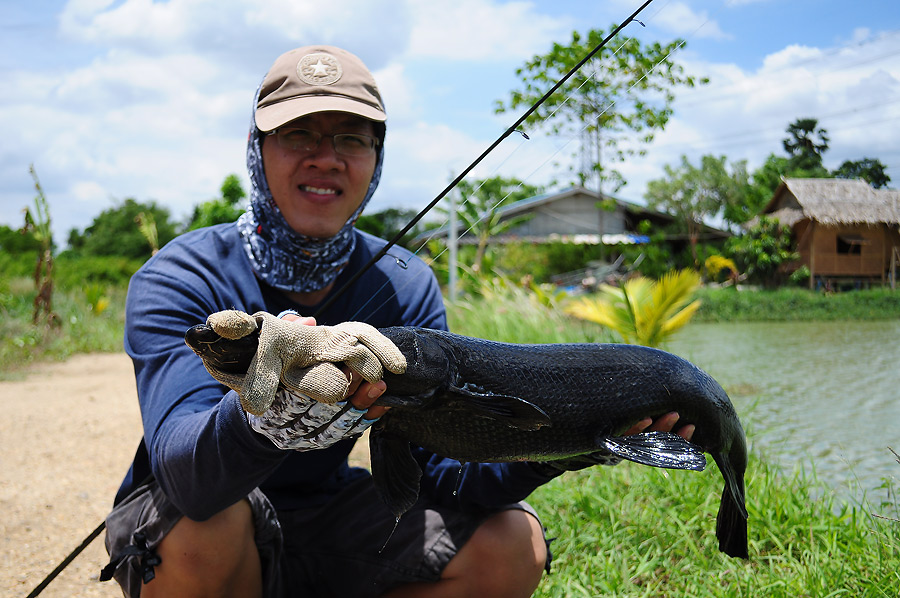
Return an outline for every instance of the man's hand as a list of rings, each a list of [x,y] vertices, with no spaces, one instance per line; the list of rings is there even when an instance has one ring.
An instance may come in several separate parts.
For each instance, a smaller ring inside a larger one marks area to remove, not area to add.
[[[677,412],[671,412],[654,420],[651,418],[646,418],[638,422],[621,435],[625,436],[632,435],[649,431],[672,432],[680,416]],[[692,424],[682,427],[675,432],[686,440],[690,441],[695,430],[695,426]]]
[[[598,451],[579,455],[571,458],[552,461],[538,462],[532,462],[531,466],[538,471],[548,476],[554,477],[560,475],[566,471],[576,471],[596,465],[616,465],[623,459],[606,451]],[[679,413],[671,412],[654,420],[650,417],[639,421],[621,435],[625,436],[633,435],[645,432],[672,432],[679,418]],[[681,427],[675,433],[690,442],[696,427],[692,424]]]
[[[386,385],[381,379],[373,383],[367,381],[359,374],[345,366],[342,370],[348,379],[348,388],[347,395],[351,403],[356,409],[367,410],[366,419],[376,420],[387,411],[390,407],[372,406],[376,399],[386,391]],[[292,313],[286,313],[280,317],[287,321],[309,326],[316,326],[315,318],[296,315]]]
[[[278,391],[270,408],[261,415],[248,414],[248,421],[254,430],[270,439],[275,445],[284,450],[311,450],[328,447],[343,439],[357,436],[363,432],[386,411],[387,407],[371,406],[374,401],[386,391],[384,381],[368,382],[359,374],[346,367],[342,369],[348,383],[347,398],[334,404],[323,403],[306,396],[283,388]],[[289,314],[282,318],[300,325],[316,326],[315,319]]]
[[[219,381],[238,392],[244,410],[255,415],[263,415],[272,405],[278,390],[285,389],[297,396],[302,396],[333,405],[349,396],[349,380],[338,364],[345,364],[373,385],[381,379],[385,370],[401,375],[406,369],[406,358],[391,341],[371,325],[360,322],[346,322],[333,326],[303,326],[264,312],[258,312],[252,316],[241,312],[228,310],[209,315],[207,323],[220,336],[231,339],[241,338],[260,328],[257,351],[244,375],[236,375],[223,372],[204,361],[208,371]]]

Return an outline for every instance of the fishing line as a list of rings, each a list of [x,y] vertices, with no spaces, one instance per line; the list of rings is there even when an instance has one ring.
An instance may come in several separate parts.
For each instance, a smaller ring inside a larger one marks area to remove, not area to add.
[[[646,0],[643,4],[619,25],[599,44],[561,78],[511,126],[504,132],[450,183],[424,208],[415,216],[374,256],[359,270],[315,312],[314,317],[324,311],[338,298],[354,285],[359,278],[372,267],[396,244],[433,208],[454,188],[488,155],[505,139],[511,134],[554,93],[617,34],[643,11],[654,0]]]
[[[461,239],[473,229],[480,222],[489,216],[514,193],[517,191],[549,162],[557,156],[577,138],[577,136],[567,140],[535,168],[493,205],[484,211],[483,215],[462,232],[447,231],[448,239],[451,234],[456,236],[457,241]],[[601,69],[601,65],[596,65],[590,75],[557,106],[550,114],[543,118],[545,122],[551,119],[559,110],[563,108],[576,93],[590,81],[595,80]],[[415,257],[443,230],[443,226],[433,230],[412,253]],[[350,316],[350,320],[356,319],[380,291],[391,283],[390,279],[383,283],[355,313]],[[489,173],[488,178],[498,172],[524,145],[524,140]],[[483,179],[467,198],[466,196],[456,209],[471,202],[471,198],[483,187],[488,179]],[[631,38],[627,38],[609,57],[615,57]],[[449,242],[445,248],[432,257],[432,261],[436,260],[449,250]],[[409,285],[413,280],[409,280],[393,292],[392,297]],[[374,313],[381,309],[391,299],[389,298],[371,312]],[[601,116],[616,103],[612,101],[597,117]],[[527,134],[520,130],[516,129],[526,141],[531,139]],[[587,123],[581,130],[582,133],[591,123]],[[643,79],[642,76],[628,91]],[[652,72],[651,68],[644,76]],[[606,70],[612,70],[611,66]]]
[[[654,0],[646,0],[635,11],[611,32],[596,46],[561,78],[536,102],[530,107],[480,155],[461,172],[423,209],[419,212],[374,256],[323,304],[312,316],[317,317],[350,288],[366,272],[388,253],[408,232],[502,142],[514,132],[519,132],[525,140],[530,140],[529,136],[518,129],[527,119],[569,79],[599,52],[612,38],[633,21],[637,22],[636,17]],[[97,537],[102,533],[106,526],[104,520],[52,571],[25,598],[35,598]],[[556,153],[544,162],[549,161]]]
[[[612,100],[596,116],[593,121],[585,123],[578,131],[560,146],[541,163],[536,167],[514,187],[510,190],[483,214],[480,218],[475,220],[469,227],[459,234],[455,231],[447,230],[448,240],[451,234],[455,236],[458,241],[471,231],[478,223],[487,218],[508,198],[519,189],[548,163],[557,156],[591,126],[617,104],[617,100]],[[686,38],[682,40],[671,50],[625,90],[626,95],[630,92],[659,67],[664,62],[687,43],[687,39],[692,37],[711,20],[709,18],[700,25]],[[543,118],[544,122],[550,120],[559,110],[563,108],[576,93],[589,82],[596,79],[602,70],[613,71],[612,67],[606,67],[598,64],[593,69],[591,73],[576,89],[569,93],[565,99],[550,114]],[[355,319],[374,298],[378,293],[391,283],[390,278],[374,293],[370,297],[349,319]],[[432,232],[412,254],[417,255],[426,245],[438,235],[444,227],[439,227]],[[522,141],[495,169],[492,174],[498,171],[524,144]],[[616,56],[621,49],[632,39],[628,37],[610,56]],[[592,58],[603,44],[610,40],[609,35],[601,44],[591,52],[587,59]],[[449,242],[446,247],[435,255],[432,260],[436,260],[449,250]],[[393,292],[392,297],[409,285],[413,280],[409,280]],[[487,181],[483,179],[480,184],[476,187],[470,196],[474,196]],[[389,297],[371,313],[376,312],[389,302]],[[541,102],[546,100],[552,92],[552,90],[541,98]],[[571,69],[561,81],[575,73]],[[614,35],[624,27],[620,25],[610,36]],[[436,205],[436,201],[429,207],[423,211],[428,211]],[[469,198],[465,198],[461,205],[469,203]],[[580,61],[579,65],[585,65],[588,59]],[[533,112],[539,104],[532,106],[530,111]],[[640,23],[643,28],[647,26],[634,19],[630,19]],[[526,140],[531,139],[522,133]],[[558,82],[554,89],[560,87]],[[424,215],[420,211],[419,218]],[[553,137],[548,134],[545,138]],[[505,134],[510,134],[508,129]],[[661,12],[657,11],[654,16]],[[438,196],[437,201],[442,197]],[[580,67],[576,65],[576,70]]]

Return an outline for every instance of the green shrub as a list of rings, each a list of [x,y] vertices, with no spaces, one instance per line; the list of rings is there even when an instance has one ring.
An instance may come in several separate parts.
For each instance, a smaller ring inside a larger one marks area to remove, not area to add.
[[[9,280],[20,277],[32,277],[37,263],[38,252],[35,250],[30,250],[19,253],[9,253],[4,251],[0,251],[0,279],[9,281]]]
[[[66,252],[61,254],[55,261],[54,270],[54,277],[59,288],[81,289],[84,285],[94,283],[106,286],[126,287],[131,277],[143,264],[143,260],[134,259],[118,256],[80,256]]]

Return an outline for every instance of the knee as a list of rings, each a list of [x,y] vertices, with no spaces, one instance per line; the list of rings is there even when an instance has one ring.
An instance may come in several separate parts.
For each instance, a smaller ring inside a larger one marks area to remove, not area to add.
[[[255,544],[252,512],[247,501],[241,501],[200,523],[184,516],[163,539],[157,550],[162,562],[156,569],[156,578],[146,586],[142,594],[146,596],[169,595],[168,588],[179,587],[184,590],[200,583],[198,595],[228,595],[237,580],[245,581],[259,570],[259,557]],[[182,595],[192,595],[189,590]]]
[[[498,555],[498,559],[508,565],[511,575],[516,576],[524,575],[533,578],[536,584],[545,569],[547,557],[547,547],[540,522],[529,513],[519,510],[509,510],[497,514],[486,522],[490,536],[488,543],[488,549]]]
[[[469,551],[468,564],[477,570],[469,571],[470,579],[479,581],[479,595],[500,596],[531,596],[539,583],[546,565],[547,548],[540,522],[529,513],[519,510],[508,510],[494,515],[483,523],[465,546]]]

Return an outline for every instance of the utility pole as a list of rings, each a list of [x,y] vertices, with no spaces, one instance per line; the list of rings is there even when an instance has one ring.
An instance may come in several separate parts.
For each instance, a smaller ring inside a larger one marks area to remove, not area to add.
[[[457,298],[457,272],[458,248],[457,225],[456,189],[448,195],[449,205],[449,216],[447,241],[448,245],[448,293],[451,303],[455,302]]]

